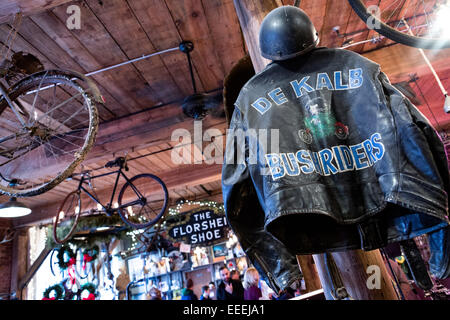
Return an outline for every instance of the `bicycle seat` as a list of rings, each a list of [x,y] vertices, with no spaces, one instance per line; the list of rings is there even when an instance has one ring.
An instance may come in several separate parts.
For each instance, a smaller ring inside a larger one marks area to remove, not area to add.
[[[125,158],[123,157],[119,157],[114,160],[107,162],[105,165],[106,168],[119,167],[123,167],[123,166],[125,162]]]

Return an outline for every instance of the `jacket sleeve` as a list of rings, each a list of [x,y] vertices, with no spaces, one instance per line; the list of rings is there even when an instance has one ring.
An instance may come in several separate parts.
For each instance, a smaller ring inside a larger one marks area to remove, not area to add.
[[[225,210],[229,225],[230,225],[251,262],[259,272],[263,278],[267,279],[272,288],[276,293],[302,278],[295,254],[291,252],[279,241],[264,229],[265,215],[257,196],[248,168],[248,160],[249,154],[247,137],[236,139],[246,143],[235,143],[234,139],[240,135],[246,135],[246,126],[240,110],[236,106],[231,119],[230,128],[227,133],[227,141],[225,158],[222,170],[222,187]]]
[[[385,91],[394,91],[403,97],[402,103],[405,105],[411,118],[413,123],[418,127],[425,137],[433,157],[434,162],[436,165],[443,184],[444,189],[447,193],[447,200],[450,194],[450,178],[447,155],[442,141],[439,135],[424,115],[405,97],[394,87],[391,84],[387,76],[381,72],[379,77]],[[447,209],[448,211],[448,204]]]
[[[445,188],[447,195],[447,199],[449,199],[450,187],[450,182],[447,156],[442,142],[438,134],[419,110],[407,99],[406,100],[410,111],[417,126],[419,126],[424,133],[426,137]],[[446,279],[450,277],[450,225],[446,227],[428,234],[428,239],[431,255],[429,261],[428,261],[431,274],[439,279]],[[450,200],[446,203],[449,204]],[[447,213],[448,211],[448,205],[447,206]]]

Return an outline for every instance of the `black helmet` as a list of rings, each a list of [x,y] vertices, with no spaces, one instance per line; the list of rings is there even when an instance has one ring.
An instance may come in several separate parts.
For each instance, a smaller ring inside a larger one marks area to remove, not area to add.
[[[284,60],[292,58],[305,53],[317,46],[319,42],[318,34],[313,24],[307,14],[299,8],[294,6],[281,6],[271,11],[264,19],[261,25],[259,35],[259,40],[261,55],[266,58],[272,60]]]

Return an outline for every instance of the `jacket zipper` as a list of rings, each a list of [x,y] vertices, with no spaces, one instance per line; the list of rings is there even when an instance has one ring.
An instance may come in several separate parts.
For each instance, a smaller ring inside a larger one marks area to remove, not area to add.
[[[275,288],[279,290],[276,291],[278,291],[281,289],[271,272],[270,273],[266,265],[256,252],[254,255],[259,264],[267,276],[271,285]]]

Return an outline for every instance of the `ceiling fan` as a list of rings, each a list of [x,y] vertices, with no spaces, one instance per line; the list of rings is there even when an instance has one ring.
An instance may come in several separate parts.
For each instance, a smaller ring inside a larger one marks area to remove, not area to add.
[[[204,118],[209,114],[217,118],[225,118],[225,112],[223,106],[223,91],[217,92],[217,90],[210,93],[198,93],[195,81],[190,53],[194,48],[192,41],[182,41],[179,46],[180,51],[186,54],[194,93],[191,95],[185,98],[182,104],[182,109],[185,115],[196,120],[200,120]]]

